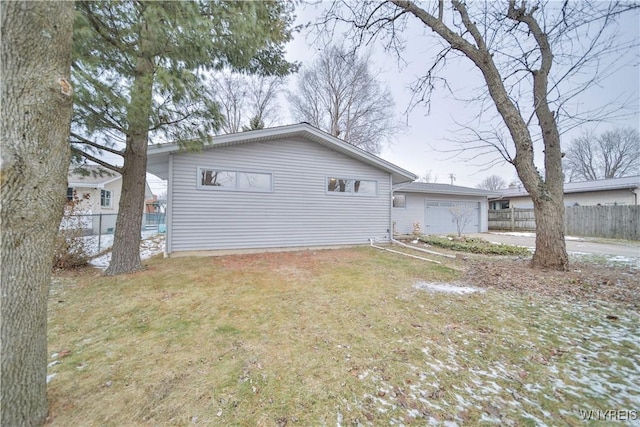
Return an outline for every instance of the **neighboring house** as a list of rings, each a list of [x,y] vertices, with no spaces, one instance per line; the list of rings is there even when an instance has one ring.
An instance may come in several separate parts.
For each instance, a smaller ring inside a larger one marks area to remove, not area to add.
[[[420,229],[423,234],[442,234],[457,233],[459,225],[463,233],[475,233],[488,231],[487,197],[495,193],[484,190],[446,184],[412,182],[408,184],[400,185],[394,188],[393,207],[394,231],[398,234],[411,234],[416,226]]]
[[[627,177],[592,181],[564,183],[564,206],[625,205],[638,205],[638,199],[640,183],[640,176]],[[503,209],[514,208],[529,209],[533,208],[533,202],[523,187],[495,190],[496,195],[489,198],[490,209]]]
[[[85,227],[91,229],[91,234],[106,234],[114,232],[122,188],[122,175],[97,165],[86,165],[82,167],[83,173],[72,167],[68,175],[67,200],[71,201],[75,198],[78,202],[76,213],[83,216],[82,223]],[[152,198],[151,191],[147,183],[145,191],[145,197]]]
[[[165,201],[158,199],[158,195],[153,195],[153,197],[145,200],[145,214],[155,214],[164,212]]]
[[[176,144],[151,145],[148,150],[148,172],[167,180],[167,255],[182,252],[219,250],[234,251],[368,244],[370,238],[389,242],[392,228],[391,208],[392,186],[414,180],[416,175],[302,122],[292,125],[218,136],[200,152],[180,151]]]

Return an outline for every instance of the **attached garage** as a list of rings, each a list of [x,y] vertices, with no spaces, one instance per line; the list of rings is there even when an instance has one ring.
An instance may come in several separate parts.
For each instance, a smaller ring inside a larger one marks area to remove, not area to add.
[[[459,226],[466,233],[476,233],[481,232],[480,213],[480,202],[472,201],[451,201],[425,200],[425,229],[423,230],[425,234],[446,234],[457,233]]]
[[[423,234],[457,234],[459,224],[463,233],[475,233],[488,231],[487,213],[488,207],[488,197],[494,193],[483,190],[473,188],[432,183],[419,183],[415,182],[394,187],[393,204],[394,233],[399,234],[411,234],[417,226]]]

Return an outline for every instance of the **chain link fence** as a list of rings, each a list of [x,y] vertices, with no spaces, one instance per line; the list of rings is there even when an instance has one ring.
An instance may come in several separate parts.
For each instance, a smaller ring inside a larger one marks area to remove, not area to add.
[[[92,250],[96,254],[112,246],[116,224],[117,214],[102,214],[78,214],[66,215],[63,219],[60,228],[64,230],[77,230],[84,237],[91,242]],[[152,235],[158,233],[166,232],[165,213],[144,213],[141,230],[141,235],[146,236]]]

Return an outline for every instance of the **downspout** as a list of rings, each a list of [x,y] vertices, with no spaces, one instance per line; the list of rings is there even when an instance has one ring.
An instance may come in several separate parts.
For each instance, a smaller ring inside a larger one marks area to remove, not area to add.
[[[369,239],[371,247],[385,251],[405,256],[421,260],[438,264],[441,264],[441,262],[422,257],[417,256],[409,254],[383,247],[375,245],[374,246],[373,239]]]
[[[172,226],[173,184],[173,166],[174,154],[170,152],[169,157],[169,162],[168,167],[169,167],[167,183],[167,204],[165,208],[165,244],[164,257],[167,258],[171,255],[172,235]]]
[[[638,195],[636,191],[637,190],[637,186],[636,188],[632,188],[628,189],[634,194],[634,205],[638,205]]]
[[[410,249],[419,251],[431,254],[445,257],[453,259],[456,259],[456,256],[437,252],[418,247],[408,245],[404,243],[394,239],[392,239],[392,244],[397,244],[401,246],[406,247]]]
[[[393,214],[393,199],[394,195],[393,182],[393,174],[389,174],[389,182],[390,194],[391,196],[388,203],[389,203],[389,217],[390,221],[389,226],[389,242],[393,242],[394,229],[393,225],[394,221]]]

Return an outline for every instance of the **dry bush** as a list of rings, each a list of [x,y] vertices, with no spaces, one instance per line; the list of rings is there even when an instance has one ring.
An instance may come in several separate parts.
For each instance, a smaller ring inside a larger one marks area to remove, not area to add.
[[[53,269],[71,269],[80,267],[86,265],[90,258],[89,250],[86,240],[83,238],[85,222],[82,217],[83,211],[81,205],[83,200],[88,199],[88,194],[80,198],[74,191],[73,199],[67,203],[55,243],[53,261]]]

